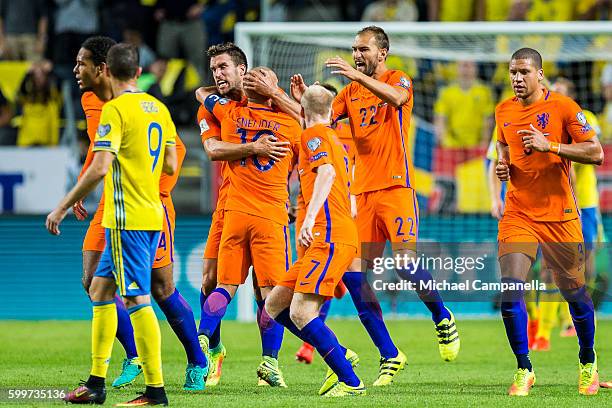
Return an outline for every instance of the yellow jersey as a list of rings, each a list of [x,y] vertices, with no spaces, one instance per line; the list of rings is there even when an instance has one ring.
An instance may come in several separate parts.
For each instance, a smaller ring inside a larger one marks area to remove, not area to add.
[[[449,22],[470,21],[472,17],[473,13],[474,4],[473,0],[441,0],[439,12],[439,21],[444,22]]]
[[[155,98],[143,92],[126,92],[104,105],[94,142],[93,151],[110,151],[116,156],[105,178],[104,192],[105,196],[104,213],[102,225],[106,228],[124,230],[143,230],[157,231],[163,228],[163,209],[160,199],[159,185],[164,160],[165,146],[176,144],[176,129],[166,106]]]
[[[531,0],[529,8],[526,14],[526,20],[531,21],[570,21],[574,19],[577,0]]]
[[[597,185],[597,179],[594,165],[578,163],[574,162],[572,163],[576,177],[576,200],[577,198],[579,208],[591,208],[599,206],[599,195]],[[588,123],[595,131],[599,137],[600,132],[599,124],[595,115],[591,112],[587,110],[582,110]]]
[[[446,134],[442,136],[441,145],[446,148],[465,148],[479,146],[482,140],[483,124],[491,117],[495,108],[491,91],[486,85],[476,81],[469,89],[464,90],[456,83],[443,88],[434,106],[434,114],[446,117]]]

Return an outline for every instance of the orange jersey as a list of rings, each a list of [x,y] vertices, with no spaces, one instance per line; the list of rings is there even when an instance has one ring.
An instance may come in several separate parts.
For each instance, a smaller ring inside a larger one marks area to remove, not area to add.
[[[345,149],[333,129],[324,125],[316,125],[303,131],[301,137],[298,169],[300,176],[301,188],[306,207],[310,204],[317,175],[316,170],[321,165],[330,164],[334,167],[336,174],[330,193],[316,217],[313,232],[315,238],[323,239],[327,242],[342,243],[357,247],[357,233],[356,226],[351,214],[349,195],[349,181],[348,174],[349,160]]]
[[[186,155],[186,148],[181,139],[176,135],[177,166],[177,168],[173,175],[168,175],[162,172],[160,179],[160,197],[169,197],[177,182],[179,177],[180,172],[184,159]]]
[[[86,158],[79,176],[79,180],[90,165],[93,159],[93,148],[95,136],[97,131],[104,102],[99,99],[93,92],[89,91],[83,93],[81,100],[82,107],[86,117],[87,132],[90,142],[87,153]],[[102,194],[98,205],[102,207],[104,206],[104,194]]]
[[[335,129],[334,129],[340,141],[343,145],[347,153],[349,161],[349,180],[351,187],[354,180],[355,152],[355,145],[353,139],[351,130],[349,125],[341,122],[337,122]],[[351,192],[353,190],[350,188]]]
[[[292,164],[294,154],[292,149],[283,159],[277,162],[256,156],[229,162],[230,182],[225,209],[238,211],[272,220],[284,225],[288,223],[287,205],[288,201],[288,177]],[[235,106],[228,100],[215,95],[210,95],[204,102],[205,108],[214,115],[221,122],[222,140],[232,143],[246,143],[254,141],[263,136],[272,135],[280,141],[288,141],[293,146],[298,141],[301,130],[299,124],[288,115],[281,112],[277,112],[266,106],[250,103],[246,106]]]
[[[200,129],[201,138],[203,143],[208,139],[212,137],[221,137],[221,126],[219,122],[212,113],[207,110],[203,105],[200,105],[197,114],[197,119]],[[220,167],[222,179],[219,188],[217,200],[216,209],[220,210],[224,209],[227,196],[227,192],[229,188],[229,175],[226,161],[222,161]],[[233,105],[236,102],[230,101]]]
[[[383,101],[362,85],[356,82],[352,82],[343,89],[336,97],[333,104],[334,121],[348,116],[356,149],[355,180],[352,190],[354,194],[385,189],[394,186],[412,187],[414,180],[414,172],[410,154],[408,140],[411,113],[413,105],[413,92],[410,78],[403,71],[393,70],[388,70],[378,79],[408,94],[408,100],[400,108],[396,108]]]
[[[540,131],[552,142],[562,143],[583,142],[597,135],[587,121],[578,104],[570,98],[543,88],[543,95],[542,99],[528,106],[523,106],[515,96],[505,100],[496,107],[497,140],[509,146],[510,160],[510,180],[506,200],[505,212],[517,212],[526,214],[533,221],[565,221],[577,218],[579,214],[569,177],[571,161],[561,157],[552,152],[542,153],[523,148],[522,135],[516,133],[520,130],[530,130],[530,124]]]

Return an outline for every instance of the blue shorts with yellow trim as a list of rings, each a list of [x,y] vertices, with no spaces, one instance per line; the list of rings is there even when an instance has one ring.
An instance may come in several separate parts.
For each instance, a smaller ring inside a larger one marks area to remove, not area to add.
[[[582,208],[581,211],[581,215],[582,231],[584,239],[586,249],[589,250],[593,249],[594,245],[598,240],[598,228],[600,220],[599,218],[598,207]]]
[[[106,245],[94,276],[114,279],[122,296],[137,296],[150,294],[151,280],[151,271],[157,249],[160,233],[159,231],[120,230],[107,228],[105,231]]]

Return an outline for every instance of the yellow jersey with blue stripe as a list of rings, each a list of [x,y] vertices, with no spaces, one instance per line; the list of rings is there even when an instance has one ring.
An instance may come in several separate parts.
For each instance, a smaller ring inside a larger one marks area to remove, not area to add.
[[[145,230],[158,231],[163,228],[163,209],[160,199],[159,185],[164,159],[165,146],[176,144],[176,129],[166,106],[154,97],[142,92],[126,92],[104,105],[94,143],[93,151],[110,151],[116,156],[111,168],[105,177],[104,193],[105,197],[103,223],[104,228],[123,230]]]
[[[594,165],[577,163],[574,161],[573,166],[576,177],[576,198],[580,209],[598,207],[599,205],[599,195],[597,187],[597,179]],[[587,110],[583,110],[587,123],[589,123],[599,137],[601,132],[598,121],[595,114]]]

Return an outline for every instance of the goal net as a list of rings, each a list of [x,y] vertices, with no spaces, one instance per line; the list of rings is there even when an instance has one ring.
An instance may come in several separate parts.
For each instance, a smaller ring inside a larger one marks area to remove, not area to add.
[[[611,127],[612,116],[604,98],[603,73],[612,59],[612,23],[602,22],[539,23],[380,23],[390,37],[390,50],[386,66],[404,71],[413,79],[414,105],[410,136],[411,151],[417,179],[416,184],[421,216],[419,232],[419,240],[438,242],[496,242],[497,220],[491,216],[491,195],[487,179],[488,160],[485,155],[493,133],[493,109],[498,102],[512,95],[508,73],[508,63],[512,53],[523,46],[537,49],[543,56],[546,81],[552,81],[561,76],[572,82],[575,88],[575,98],[582,107],[593,112],[602,123],[600,127]],[[236,43],[246,51],[251,66],[268,66],[276,72],[283,88],[288,89],[290,75],[301,73],[308,84],[317,81],[329,83],[340,89],[348,82],[344,77],[333,75],[325,65],[326,58],[339,56],[352,63],[351,47],[356,33],[367,23],[239,23],[236,28]],[[604,223],[611,232],[612,194],[612,165],[604,165],[597,170]],[[610,136],[600,135],[603,142],[612,142]]]

